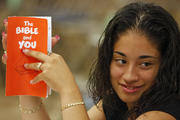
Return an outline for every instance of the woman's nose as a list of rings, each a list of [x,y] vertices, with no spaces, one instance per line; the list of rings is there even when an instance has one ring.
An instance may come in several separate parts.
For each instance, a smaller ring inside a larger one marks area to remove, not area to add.
[[[130,84],[138,81],[138,78],[137,71],[134,66],[128,66],[126,70],[124,72],[123,76],[122,76],[124,81],[128,84]]]

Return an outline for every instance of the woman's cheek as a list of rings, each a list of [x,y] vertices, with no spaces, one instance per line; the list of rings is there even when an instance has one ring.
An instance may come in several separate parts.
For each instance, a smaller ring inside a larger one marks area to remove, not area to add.
[[[153,70],[151,71],[146,71],[139,73],[141,80],[144,80],[144,82],[148,82],[153,83],[155,79],[156,75],[156,74]]]
[[[116,64],[111,64],[110,69],[111,79],[117,79],[121,78],[121,76],[123,72],[123,68],[120,67],[115,65]]]

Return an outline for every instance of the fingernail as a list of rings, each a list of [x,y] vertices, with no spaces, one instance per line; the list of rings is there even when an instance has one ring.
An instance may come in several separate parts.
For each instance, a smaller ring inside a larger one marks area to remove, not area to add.
[[[27,64],[24,64],[25,69],[27,66]]]
[[[23,49],[23,52],[26,53],[30,50],[27,49]]]
[[[30,79],[30,84],[34,84],[32,79],[31,81]]]
[[[6,17],[4,20],[4,24],[9,21],[8,20]]]
[[[2,32],[2,36],[6,35],[5,34],[5,32]]]
[[[60,40],[60,36],[59,35],[55,35],[55,38],[58,40]]]
[[[2,57],[7,58],[7,55],[5,54],[2,55],[4,56]]]

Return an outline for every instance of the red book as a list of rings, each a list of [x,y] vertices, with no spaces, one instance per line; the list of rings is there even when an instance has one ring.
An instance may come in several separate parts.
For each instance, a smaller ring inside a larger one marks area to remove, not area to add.
[[[29,63],[40,62],[34,58],[27,56],[23,54],[22,49],[30,49],[38,51],[40,51],[46,54],[51,51],[51,17],[8,17],[8,29],[7,34],[8,32],[7,41],[7,55],[8,57],[7,62],[6,83],[6,96],[23,95],[29,95],[34,96],[47,97],[49,93],[49,90],[46,84],[42,81],[34,85],[30,84],[30,80],[32,80],[35,76],[39,74],[40,72],[32,70],[27,70],[23,67],[25,63]]]

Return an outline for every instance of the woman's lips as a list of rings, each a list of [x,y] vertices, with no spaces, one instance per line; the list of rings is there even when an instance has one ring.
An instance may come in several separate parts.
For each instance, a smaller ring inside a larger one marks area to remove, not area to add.
[[[134,93],[138,91],[139,91],[142,86],[130,86],[122,84],[120,84],[125,92],[130,93]]]

